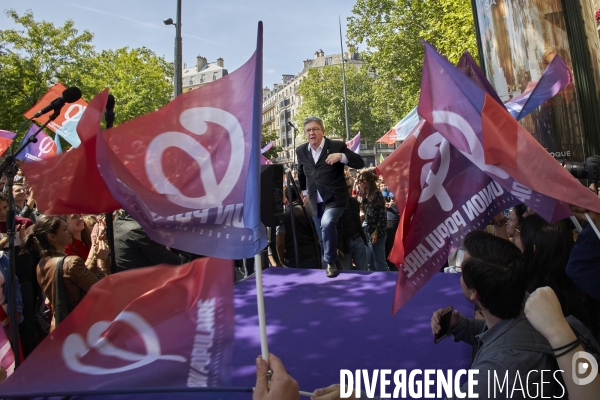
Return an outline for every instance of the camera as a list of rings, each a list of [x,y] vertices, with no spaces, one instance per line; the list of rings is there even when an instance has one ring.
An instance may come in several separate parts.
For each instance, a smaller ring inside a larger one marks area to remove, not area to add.
[[[557,160],[570,174],[576,178],[581,180],[586,179],[592,182],[598,182],[600,171],[600,156],[591,156],[586,158],[585,162],[581,162],[562,160]]]

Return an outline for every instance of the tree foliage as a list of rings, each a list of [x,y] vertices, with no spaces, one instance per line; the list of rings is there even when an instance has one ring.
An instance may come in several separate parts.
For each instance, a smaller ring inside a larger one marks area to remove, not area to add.
[[[345,116],[343,93],[342,69],[340,65],[309,69],[308,75],[300,83],[298,90],[302,98],[302,103],[294,119],[299,127],[302,123],[307,116],[314,115],[323,119],[327,135],[346,139]],[[361,131],[361,138],[375,140],[379,138],[389,130],[392,120],[384,115],[373,113],[373,79],[365,68],[358,68],[351,65],[346,68],[346,79],[349,121],[351,138]]]
[[[67,85],[72,84],[72,78],[75,71],[80,70],[86,59],[93,55],[93,47],[91,43],[93,36],[90,32],[85,31],[81,34],[75,29],[73,21],[66,21],[62,27],[55,27],[52,23],[44,22],[36,22],[31,11],[19,17],[15,10],[9,10],[5,13],[17,24],[23,26],[24,30],[0,30],[0,100],[0,129],[15,130],[23,120],[22,114],[35,105],[53,84],[60,81]]]
[[[21,29],[0,30],[0,110],[0,129],[15,131],[23,120],[22,114],[35,105],[54,83],[61,82],[66,86],[78,86],[82,91],[83,97],[87,102],[107,86],[116,98],[116,124],[157,109],[166,104],[172,95],[173,89],[167,78],[173,70],[165,60],[146,48],[130,50],[126,48],[96,52],[92,44],[93,34],[86,30],[80,34],[70,19],[63,26],[57,27],[47,21],[36,21],[31,10],[20,16],[13,9],[5,12]]]
[[[165,78],[172,74],[173,69],[165,59],[158,56],[148,48],[143,47],[134,49],[123,48],[115,50],[105,50],[96,54],[88,60],[86,71],[80,75],[80,87],[85,96],[89,99],[108,86],[115,97],[115,125],[155,110],[168,103],[173,93],[173,85]]]
[[[377,74],[374,87],[375,113],[389,116],[396,122],[417,105],[419,96],[423,55],[423,46],[419,39],[425,39],[435,47],[452,62],[456,63],[464,51],[468,50],[477,60],[477,49],[471,2],[462,0],[357,0],[352,11],[354,15],[349,17],[348,36],[350,45],[366,43],[368,50],[362,54],[369,69]]]

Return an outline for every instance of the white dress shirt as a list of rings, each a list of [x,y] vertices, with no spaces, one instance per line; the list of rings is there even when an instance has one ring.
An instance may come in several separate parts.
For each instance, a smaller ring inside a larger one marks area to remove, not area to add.
[[[323,149],[324,143],[325,138],[323,137],[320,144],[319,145],[316,150],[311,147],[309,143],[308,148],[312,156],[315,163],[316,164],[320,157]],[[348,160],[345,154],[341,153],[342,157],[340,162],[344,163],[342,164],[347,164]],[[324,201],[323,200],[320,194],[317,189],[317,203],[321,203]],[[306,196],[307,194],[307,190],[303,190],[303,195]]]

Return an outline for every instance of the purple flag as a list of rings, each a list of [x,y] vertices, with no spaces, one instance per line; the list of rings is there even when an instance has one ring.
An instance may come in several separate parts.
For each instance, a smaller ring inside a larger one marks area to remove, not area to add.
[[[274,144],[274,141],[272,141],[268,143],[265,147],[261,149],[261,154],[263,154],[272,148]]]
[[[563,59],[559,56],[555,56],[543,73],[541,78],[532,89],[526,91],[520,95],[515,97],[504,105],[511,115],[518,121],[527,115],[557,94],[572,81],[571,74]]]
[[[131,270],[108,276],[94,285],[70,314],[32,353],[28,358],[1,386],[2,397],[39,397],[54,393],[101,390],[132,391],[138,389],[157,388],[215,387],[230,385],[231,361],[234,336],[233,282],[233,262],[209,257],[195,260],[182,266],[162,265]]]
[[[357,154],[360,154],[360,148],[361,134],[359,131],[358,133],[354,138],[347,142],[346,141],[346,145],[349,149]]]
[[[151,238],[159,243],[197,254],[230,259],[250,258],[267,245],[259,210],[260,200],[259,172],[261,142],[262,70],[262,23],[259,23],[257,51],[241,68],[209,85],[184,93],[159,110],[105,131],[97,137],[96,155],[99,170],[113,197],[136,219]]]
[[[503,148],[516,154],[517,142],[521,144],[521,135],[517,136],[516,127],[520,125],[512,119],[502,119],[494,126],[500,134],[493,141],[483,142],[483,122],[482,117],[486,117],[486,109],[493,107],[494,100],[442,56],[428,43],[424,42],[425,52],[419,108],[419,114],[432,124],[434,128],[467,158],[506,190],[526,204],[548,221],[555,221],[572,215],[567,204],[533,189],[532,180],[517,181],[505,169],[495,165],[494,155],[504,154]],[[516,161],[512,160],[511,168],[516,168]],[[550,178],[546,182],[553,182]],[[544,189],[545,194],[550,192]]]
[[[47,135],[42,131],[36,135],[37,142],[29,144],[17,157],[25,162],[38,161],[56,156],[56,145],[53,139]],[[39,128],[34,124],[32,124],[21,142],[20,146],[24,144],[28,138],[34,134]]]

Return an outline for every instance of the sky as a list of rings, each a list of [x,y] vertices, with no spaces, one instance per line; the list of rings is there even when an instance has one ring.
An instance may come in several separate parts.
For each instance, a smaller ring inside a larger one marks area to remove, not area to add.
[[[280,82],[282,74],[297,74],[302,70],[303,60],[313,58],[316,51],[321,49],[327,54],[340,54],[340,44],[338,18],[341,17],[344,40],[344,50],[347,51],[345,38],[347,18],[350,14],[355,0],[222,0],[212,1],[182,0],[182,46],[183,60],[189,68],[196,63],[196,56],[202,55],[211,63],[222,57],[226,68],[231,72],[240,67],[255,51],[258,21],[262,20],[264,27],[264,63],[263,86],[272,87],[274,83]],[[170,18],[176,21],[177,0],[106,0],[100,1],[76,0],[4,0],[1,7],[0,29],[17,28],[3,11],[11,8],[22,14],[31,9],[36,21],[44,20],[61,27],[67,19],[72,19],[79,31],[87,30],[94,34],[93,44],[96,50],[147,47],[170,62],[174,59],[175,26],[165,26],[163,20]]]

